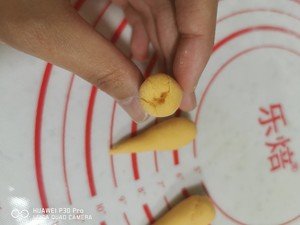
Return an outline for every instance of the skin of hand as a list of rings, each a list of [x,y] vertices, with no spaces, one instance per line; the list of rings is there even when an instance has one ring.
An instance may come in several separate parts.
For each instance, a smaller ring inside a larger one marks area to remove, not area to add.
[[[143,80],[141,73],[134,63],[84,21],[73,8],[69,0],[32,0],[28,1],[12,0],[0,0],[0,41],[19,50],[37,57],[73,72],[113,97],[136,122],[144,121],[147,117],[140,104],[138,96],[138,90]],[[213,44],[218,0],[114,0],[113,2],[123,8],[126,17],[133,29],[131,41],[132,54],[136,59],[143,60],[147,59],[149,43],[153,45],[158,54],[165,60],[168,71],[173,74],[183,90],[183,99],[181,105],[181,110],[188,111],[197,106],[194,91],[201,73],[209,58]]]

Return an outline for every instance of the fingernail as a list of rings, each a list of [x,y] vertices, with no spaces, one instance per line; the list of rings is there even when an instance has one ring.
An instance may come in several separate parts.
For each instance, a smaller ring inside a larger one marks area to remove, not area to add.
[[[140,97],[134,96],[119,100],[117,100],[118,104],[125,110],[134,121],[138,123],[141,122],[145,121],[149,116],[143,109],[140,103],[139,98]]]
[[[196,106],[197,102],[196,101],[196,97],[195,92],[189,93],[183,92],[183,96],[182,100],[181,109],[185,111],[189,111],[193,110]]]

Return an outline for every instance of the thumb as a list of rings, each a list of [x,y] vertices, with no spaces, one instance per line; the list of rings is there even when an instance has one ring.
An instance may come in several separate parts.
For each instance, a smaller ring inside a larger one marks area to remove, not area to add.
[[[4,32],[5,35],[0,34],[0,38],[6,43],[18,49],[57,65],[69,70],[85,79],[117,100],[117,101],[132,118],[134,120],[138,122],[142,121],[146,118],[146,114],[143,110],[139,102],[138,95],[138,89],[143,80],[141,73],[136,66],[111,43],[99,34],[88,24],[83,20],[71,6],[68,1],[44,1],[41,6],[27,7],[31,12],[22,13],[23,20],[13,20],[13,26],[7,27],[7,32]],[[23,36],[20,38],[20,32]]]

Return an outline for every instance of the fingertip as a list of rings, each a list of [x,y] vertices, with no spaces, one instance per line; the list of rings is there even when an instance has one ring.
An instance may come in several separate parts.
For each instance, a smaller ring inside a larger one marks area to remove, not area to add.
[[[194,92],[190,93],[187,93],[183,92],[183,96],[182,101],[180,107],[181,110],[184,111],[191,111],[196,108],[197,103],[196,96]]]
[[[121,100],[117,100],[118,104],[123,108],[132,119],[134,121],[137,123],[140,123],[148,119],[149,117],[149,116],[143,109],[140,103],[139,97],[137,96],[133,96]]]
[[[192,0],[187,2],[183,0],[177,0],[175,5],[178,12],[177,15],[177,21],[179,36],[178,46],[176,50],[173,66],[173,70],[177,81],[182,87],[184,92],[189,93],[193,92],[198,82],[200,77],[204,70],[212,52],[214,41],[217,7],[217,0]],[[193,97],[186,97],[182,104],[182,108],[190,109],[192,105]]]
[[[194,37],[190,38],[188,37],[184,37],[180,39],[173,64],[173,69],[174,75],[176,79],[181,86],[184,92],[188,93],[192,93],[195,89],[203,72],[209,59],[211,52],[211,47],[207,43],[207,42],[202,40],[201,37]]]
[[[133,27],[132,35],[131,40],[131,47],[133,58],[134,58],[140,61],[145,61],[148,57],[148,50],[149,40],[145,30],[142,25],[141,23],[136,23]]]

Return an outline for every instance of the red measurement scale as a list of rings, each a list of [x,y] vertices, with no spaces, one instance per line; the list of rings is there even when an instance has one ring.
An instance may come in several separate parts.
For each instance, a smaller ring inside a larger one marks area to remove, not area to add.
[[[145,126],[159,121],[151,119],[144,124],[135,124],[112,99],[76,76],[55,66],[17,52],[1,45],[0,76],[0,101],[2,106],[0,110],[1,133],[0,154],[1,181],[0,194],[0,224],[65,224],[136,225],[151,224],[163,213],[167,212],[177,203],[193,194],[207,193],[215,204],[217,216],[213,224],[219,225],[234,224],[300,224],[300,217],[300,173],[298,166],[300,159],[300,127],[298,99],[300,95],[299,59],[300,55],[300,4],[296,1],[252,1],[244,4],[231,0],[222,0],[219,4],[216,38],[212,56],[197,88],[198,106],[190,115],[198,126],[198,135],[195,142],[183,148],[168,152],[152,152],[109,156],[109,147],[126,135],[135,136]],[[87,21],[129,57],[130,28],[121,11],[109,1],[78,0],[73,5]],[[139,65],[145,77],[157,71],[157,56],[153,51],[150,58],[146,63]]]

